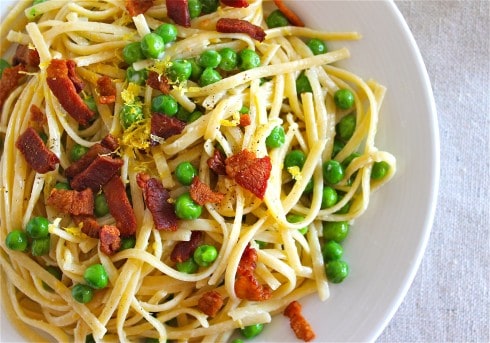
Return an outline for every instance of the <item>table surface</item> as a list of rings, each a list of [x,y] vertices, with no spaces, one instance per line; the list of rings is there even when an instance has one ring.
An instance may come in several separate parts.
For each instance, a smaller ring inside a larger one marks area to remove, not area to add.
[[[429,242],[419,270],[405,299],[389,324],[377,341],[386,342],[490,342],[489,252],[490,204],[490,169],[489,165],[490,145],[489,133],[490,129],[490,0],[438,1],[419,0],[415,1],[394,1],[406,20],[416,40],[426,65],[433,89],[439,120],[441,170],[437,209]]]

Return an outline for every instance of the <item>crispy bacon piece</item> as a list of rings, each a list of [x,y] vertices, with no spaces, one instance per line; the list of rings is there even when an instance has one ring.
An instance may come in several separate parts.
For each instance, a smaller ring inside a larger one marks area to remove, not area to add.
[[[47,69],[47,82],[49,87],[64,109],[81,125],[87,125],[95,114],[85,103],[79,95],[79,93],[83,87],[83,83],[76,74],[75,69],[75,62],[71,60],[63,60],[53,59]]]
[[[220,203],[225,195],[218,192],[214,192],[208,185],[204,183],[196,176],[193,181],[190,187],[190,195],[193,200],[201,206],[207,203]]]
[[[108,134],[101,140],[100,144],[111,151],[115,151],[119,146],[118,139],[110,134]]]
[[[47,200],[47,204],[54,207],[62,213],[67,213],[71,215],[86,215],[90,216],[93,215],[94,205],[94,199],[92,190],[88,188],[82,191],[58,189],[52,189],[50,194]]]
[[[217,313],[222,307],[224,303],[223,298],[219,292],[215,291],[209,291],[204,293],[198,301],[198,307],[202,312],[211,317],[214,317]]]
[[[103,187],[103,191],[111,214],[116,221],[116,227],[119,229],[121,237],[126,237],[134,235],[136,231],[136,218],[133,209],[126,193],[125,186],[118,174],[114,175]]]
[[[37,50],[30,48],[26,45],[19,44],[16,49],[16,51],[12,61],[13,66],[20,64],[30,67],[37,68],[40,62],[40,58]]]
[[[290,325],[295,334],[297,338],[307,342],[311,341],[315,338],[315,334],[311,326],[307,320],[303,316],[301,310],[302,308],[300,302],[294,301],[288,305],[284,311],[284,315],[290,318]]]
[[[151,134],[155,136],[160,137],[165,139],[175,135],[180,134],[184,130],[186,123],[174,117],[170,117],[166,115],[157,113],[152,113],[151,122]],[[157,142],[151,141],[155,144]]]
[[[191,236],[189,241],[182,241],[177,243],[174,247],[171,253],[170,259],[174,262],[183,262],[187,260],[191,257],[198,246],[200,245],[203,238],[203,235],[201,231],[192,231]]]
[[[272,165],[269,157],[267,156],[258,159],[255,154],[245,149],[237,154],[229,157],[225,160],[226,170],[227,175],[234,179],[239,185],[248,190],[261,199],[263,199],[267,187],[267,183],[272,167]]]
[[[116,98],[116,88],[113,83],[110,77],[104,75],[97,80],[97,87],[100,95],[99,98],[99,103],[104,104],[111,104],[115,102]]]
[[[188,0],[166,0],[167,13],[168,17],[172,19],[176,24],[186,27],[190,27],[190,16],[188,6]]]
[[[75,176],[70,183],[71,187],[76,190],[82,190],[86,188],[91,188],[94,192],[98,192],[102,186],[106,184],[119,170],[123,164],[123,160],[105,156],[97,156],[88,166],[88,167]]]
[[[251,120],[250,115],[246,113],[247,114],[242,114],[240,117],[240,121],[239,125],[242,127],[245,127],[251,124]]]
[[[173,231],[177,230],[178,219],[175,213],[173,204],[169,202],[170,197],[169,193],[156,178],[152,178],[148,175],[140,172],[137,176],[137,181],[138,185],[143,191],[145,202],[152,215],[156,230]]]
[[[261,42],[265,39],[266,35],[265,31],[259,26],[253,24],[245,20],[232,18],[220,18],[216,24],[216,31],[224,33],[243,33],[247,34],[252,38],[260,42]]]
[[[169,94],[169,93],[171,89],[169,82],[169,81],[166,76],[158,73],[154,71],[150,71],[148,74],[148,78],[147,79],[146,84],[152,88],[158,90],[164,94]]]
[[[238,8],[244,8],[249,6],[249,4],[247,0],[221,0],[221,3],[227,6]]]
[[[30,108],[30,122],[34,125],[38,127],[41,127],[48,122],[45,115],[39,107],[34,104],[32,104]]]
[[[33,128],[29,127],[24,133],[19,136],[16,142],[16,147],[20,150],[29,166],[37,172],[43,174],[55,170],[56,165],[59,161],[58,157],[53,152],[48,149],[39,135]]]
[[[213,155],[207,161],[209,168],[219,175],[226,175],[226,172],[225,157],[219,149],[215,149]]]
[[[126,0],[125,5],[131,17],[137,16],[137,15],[145,13],[147,10],[153,6],[153,0]]]
[[[277,6],[280,11],[288,20],[292,25],[297,26],[304,27],[304,24],[302,20],[289,8],[284,4],[283,0],[274,0],[275,5]]]
[[[25,77],[26,67],[20,64],[13,67],[9,67],[4,69],[2,76],[0,80],[0,111],[3,107],[4,103],[10,94],[16,87],[20,85]]]
[[[82,226],[81,230],[82,232],[90,237],[95,238],[99,238],[100,228],[100,226],[97,221],[93,215],[73,215],[72,218],[76,225],[78,225],[82,222]]]
[[[255,301],[261,301],[269,299],[272,295],[272,291],[268,285],[261,285],[253,274],[256,267],[257,255],[256,251],[248,245],[245,249],[240,261],[237,271],[234,288],[237,298]]]
[[[109,256],[113,254],[119,250],[121,243],[120,232],[116,226],[110,225],[103,225],[100,229],[99,240],[100,238],[100,250],[104,253]]]

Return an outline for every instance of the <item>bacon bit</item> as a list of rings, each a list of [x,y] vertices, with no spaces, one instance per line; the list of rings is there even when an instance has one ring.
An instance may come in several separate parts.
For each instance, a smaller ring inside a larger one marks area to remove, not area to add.
[[[119,170],[123,164],[122,159],[118,159],[107,156],[97,156],[88,166],[88,167],[75,176],[70,183],[71,187],[76,190],[82,190],[86,188],[91,188],[94,192],[98,192],[102,186],[106,184]]]
[[[118,139],[110,134],[108,134],[101,140],[100,144],[104,147],[108,149],[113,152],[114,151],[119,147]]]
[[[290,325],[295,334],[297,338],[307,342],[311,341],[315,338],[315,334],[311,326],[308,322],[303,316],[301,312],[302,308],[300,302],[294,301],[288,305],[284,311],[284,315],[290,318]]]
[[[224,194],[218,192],[214,192],[208,185],[204,183],[196,176],[193,181],[190,187],[190,195],[193,200],[201,206],[207,203],[219,203],[224,199]]]
[[[251,124],[251,119],[249,114],[242,114],[240,117],[240,124],[238,124],[242,127],[245,127]]]
[[[237,298],[255,301],[261,301],[269,299],[272,295],[272,291],[268,285],[261,285],[253,274],[256,267],[257,253],[254,248],[253,250],[248,244],[241,257],[237,271],[237,276],[234,288]]]
[[[83,87],[83,83],[78,77],[75,72],[75,62],[70,60],[61,60],[53,59],[47,69],[47,82],[49,87],[64,109],[81,125],[87,125],[95,114],[84,102],[78,93]]]
[[[13,66],[20,64],[22,64],[26,66],[35,68],[39,67],[40,59],[38,52],[34,49],[30,49],[27,45],[23,45],[19,44],[16,49],[16,51],[12,62]]]
[[[19,136],[16,142],[16,146],[23,155],[28,165],[38,173],[43,174],[55,170],[56,164],[60,162],[58,158],[53,152],[48,149],[39,135],[33,128],[29,127],[24,133]]]
[[[100,226],[97,221],[93,215],[79,215],[77,216],[72,216],[72,218],[76,225],[78,225],[82,222],[82,226],[81,231],[88,236],[94,238],[99,238],[100,228]]]
[[[176,24],[186,27],[190,27],[190,16],[188,6],[188,0],[166,0],[167,13],[168,17],[172,19]]]
[[[249,6],[249,4],[247,0],[221,0],[221,4],[222,3],[227,6],[238,8],[244,8]]]
[[[143,191],[145,202],[152,215],[156,230],[173,231],[177,230],[178,219],[175,213],[173,204],[169,202],[170,194],[156,178],[152,178],[148,175],[143,173],[138,173],[136,178],[138,185]]]
[[[147,10],[153,6],[153,0],[126,0],[125,5],[125,6],[129,13],[131,17],[137,16],[137,15],[145,13]]]
[[[211,317],[214,317],[217,313],[222,307],[224,303],[223,298],[219,292],[215,291],[209,291],[204,293],[198,301],[198,307],[202,312]]]
[[[203,238],[203,235],[201,231],[192,231],[191,236],[189,241],[182,241],[177,243],[174,247],[171,253],[170,260],[174,262],[183,262],[187,260],[191,257],[198,246],[200,245]]]
[[[256,267],[256,263],[258,259],[257,251],[249,245],[247,245],[241,257],[237,270],[237,274],[244,274],[248,272],[252,272],[254,271]]]
[[[289,8],[283,3],[283,0],[274,0],[275,5],[277,6],[280,11],[288,20],[292,25],[297,26],[304,27],[304,24],[302,20]]]
[[[100,230],[99,239],[100,237],[100,250],[105,254],[109,256],[113,254],[118,251],[121,245],[120,232],[116,226],[110,225],[103,225]]]
[[[2,74],[0,81],[0,111],[3,107],[3,105],[12,91],[18,86],[22,83],[25,77],[26,67],[20,63],[19,65],[12,67],[5,68]]]
[[[111,150],[110,150],[99,143],[97,143],[92,146],[89,149],[79,160],[73,163],[65,170],[65,174],[68,178],[72,178],[81,173],[88,168],[91,163],[100,155],[107,155],[111,153]]]
[[[134,235],[136,231],[136,218],[133,209],[126,193],[125,186],[121,179],[118,175],[114,175],[103,187],[103,191],[109,208],[109,211],[116,221],[116,227],[119,229],[121,237],[126,237]]]
[[[258,197],[259,199],[263,199],[267,187],[267,183],[272,167],[272,165],[269,157],[267,156],[258,159],[255,154],[245,149],[237,154],[229,157],[225,160],[226,170],[227,175],[234,179],[239,185],[248,190]]]
[[[243,33],[247,34],[252,38],[260,42],[261,42],[265,39],[266,35],[265,31],[259,26],[253,24],[245,20],[238,19],[232,18],[220,18],[216,24],[216,31],[224,33]]]
[[[148,74],[148,78],[146,82],[147,85],[154,89],[158,90],[164,94],[169,94],[170,90],[170,86],[169,81],[166,76],[158,73],[154,71],[150,71]]]
[[[32,104],[30,108],[30,116],[29,121],[32,126],[40,129],[43,125],[47,123],[47,119],[45,115],[39,107],[34,104]]]
[[[94,205],[94,199],[92,190],[88,188],[82,191],[58,189],[52,189],[46,203],[51,206],[55,207],[56,209],[62,213],[67,213],[71,215],[89,215],[89,216],[93,215]]]
[[[111,104],[115,102],[116,98],[116,88],[113,83],[110,77],[106,76],[101,76],[97,81],[97,85],[100,96],[98,100],[100,104]]]
[[[221,152],[219,149],[215,149],[213,155],[207,161],[209,168],[219,175],[226,175],[226,172],[225,157]]]
[[[151,133],[152,135],[166,139],[174,135],[180,134],[184,129],[186,124],[185,122],[173,117],[170,117],[166,115],[157,113],[152,113],[151,122]],[[156,145],[157,143],[154,139],[151,144]]]

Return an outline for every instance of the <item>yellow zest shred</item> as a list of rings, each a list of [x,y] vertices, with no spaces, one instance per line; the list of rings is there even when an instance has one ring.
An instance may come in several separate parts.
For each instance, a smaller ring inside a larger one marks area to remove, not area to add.
[[[220,123],[223,126],[227,127],[231,127],[238,126],[240,123],[240,114],[237,112],[233,114],[233,116],[232,120],[224,119],[221,120]]]
[[[124,146],[128,148],[137,149],[146,149],[150,147],[151,122],[151,118],[146,118],[133,124],[125,130],[121,138],[120,143]]]
[[[294,180],[298,181],[302,179],[301,171],[299,167],[297,166],[292,166],[287,168],[288,171],[291,175]]]
[[[133,83],[130,82],[127,87],[126,89],[121,92],[121,98],[123,99],[124,103],[129,104],[133,103],[139,94],[140,92],[141,87],[137,84]]]

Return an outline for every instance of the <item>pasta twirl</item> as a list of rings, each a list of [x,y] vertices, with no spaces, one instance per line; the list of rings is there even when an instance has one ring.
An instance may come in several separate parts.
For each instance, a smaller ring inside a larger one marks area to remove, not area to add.
[[[171,25],[177,32],[152,59],[144,42],[166,23],[174,23],[164,1],[153,1],[150,7],[130,16],[129,1],[73,1],[50,0],[41,2],[20,1],[2,23],[2,56],[11,63],[23,66],[18,82],[2,100],[0,130],[4,144],[1,158],[0,257],[3,304],[10,318],[28,340],[41,341],[45,334],[58,341],[84,341],[89,334],[97,341],[136,341],[143,338],[190,341],[227,341],[237,328],[270,321],[290,303],[316,292],[323,301],[329,297],[324,247],[328,240],[324,223],[339,222],[350,224],[368,208],[371,193],[390,180],[396,170],[396,158],[375,146],[377,125],[385,88],[374,81],[366,81],[334,64],[350,56],[347,48],[314,54],[307,43],[312,39],[326,41],[359,39],[358,33],[333,33],[292,26],[267,28],[266,19],[272,8],[260,0],[249,0],[245,7],[233,8],[221,3],[217,10],[192,18],[190,26]],[[54,153],[57,159],[55,169],[41,174],[26,159],[27,152],[16,143],[28,128],[34,128],[40,137],[28,141]],[[262,42],[243,32],[216,32],[216,23],[222,18],[240,19],[264,31],[265,38]],[[100,264],[107,275],[107,286],[96,288],[86,275],[87,267]],[[47,237],[37,237],[27,228],[35,217],[48,218]],[[37,53],[38,63],[27,62],[19,54],[19,45]],[[352,96],[352,104],[344,108],[336,99],[339,89]],[[204,51],[218,51],[220,61],[206,62],[200,59]],[[245,49],[260,60],[252,68],[246,66]],[[237,55],[231,67],[220,64],[227,51]],[[326,166],[331,162],[336,165],[339,179],[333,182]],[[73,289],[87,286],[90,299],[80,298]],[[204,246],[217,254],[211,258],[195,255]],[[70,112],[71,105],[84,108],[82,121]],[[191,71],[184,77],[172,74],[180,64]],[[26,246],[15,245],[12,232],[27,240]],[[134,59],[123,51],[130,45],[136,47]],[[249,294],[247,277],[253,280],[256,294]],[[63,82],[77,92],[51,86]],[[190,175],[181,175],[184,162]],[[55,195],[64,196],[62,203],[53,200]],[[66,79],[59,75],[66,68]]]

